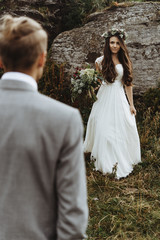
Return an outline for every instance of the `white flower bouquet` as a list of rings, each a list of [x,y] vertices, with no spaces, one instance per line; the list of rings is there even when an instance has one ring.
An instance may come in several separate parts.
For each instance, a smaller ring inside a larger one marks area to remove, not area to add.
[[[99,73],[96,72],[95,69],[93,69],[89,67],[88,67],[84,69],[75,68],[77,69],[71,78],[71,82],[72,88],[71,87],[72,97],[72,101],[75,101],[76,98],[83,93],[87,93],[87,95],[95,101],[97,100],[97,98],[95,92],[94,93],[95,88],[99,87],[101,83],[102,78]]]

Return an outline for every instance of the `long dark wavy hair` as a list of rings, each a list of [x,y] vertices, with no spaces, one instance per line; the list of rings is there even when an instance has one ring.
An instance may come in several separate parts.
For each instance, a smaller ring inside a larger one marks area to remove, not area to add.
[[[122,81],[124,85],[131,86],[132,86],[133,77],[132,74],[132,64],[130,59],[129,54],[123,39],[118,35],[113,35],[118,38],[120,43],[120,49],[118,53],[118,57],[119,61],[122,65],[124,70]],[[102,73],[104,78],[107,82],[112,83],[114,82],[117,75],[117,73],[115,69],[115,66],[112,60],[112,53],[109,46],[111,36],[105,39],[104,56],[102,63]]]

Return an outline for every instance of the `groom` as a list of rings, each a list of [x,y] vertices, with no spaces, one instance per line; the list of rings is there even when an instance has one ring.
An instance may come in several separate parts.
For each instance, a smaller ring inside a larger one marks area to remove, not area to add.
[[[5,15],[0,21],[0,55],[2,64],[5,72],[0,81],[0,240],[76,240],[84,238],[87,225],[88,212],[86,187],[85,170],[82,147],[82,136],[83,128],[79,112],[75,109],[38,93],[37,88],[37,82],[42,75],[46,57],[47,41],[47,35],[39,23],[27,17],[13,17],[9,15]]]

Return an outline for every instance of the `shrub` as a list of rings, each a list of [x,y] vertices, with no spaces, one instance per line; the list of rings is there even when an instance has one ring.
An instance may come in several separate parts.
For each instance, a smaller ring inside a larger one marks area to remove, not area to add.
[[[70,88],[71,88],[70,85],[69,81],[67,81],[67,77],[65,77],[64,67],[64,63],[59,65],[55,63],[48,58],[48,59],[45,66],[43,75],[41,79],[39,80],[38,87],[40,92],[50,97],[65,103],[71,105]]]
[[[63,3],[65,7],[63,10],[63,17],[62,21],[63,31],[73,29],[74,27],[78,27],[82,25],[85,20],[85,19],[87,16],[89,14],[99,9],[106,7],[112,0],[85,0],[87,1],[79,0],[62,0],[62,4]]]

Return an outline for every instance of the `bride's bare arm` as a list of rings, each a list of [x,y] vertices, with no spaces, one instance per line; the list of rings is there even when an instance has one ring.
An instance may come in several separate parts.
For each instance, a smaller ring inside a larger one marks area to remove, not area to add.
[[[130,106],[130,108],[131,114],[137,115],[136,114],[136,110],[134,106],[133,99],[133,91],[132,86],[126,86],[125,84],[125,89],[127,96]]]
[[[96,61],[95,65],[97,73],[98,72],[100,72],[100,69],[98,63]]]

